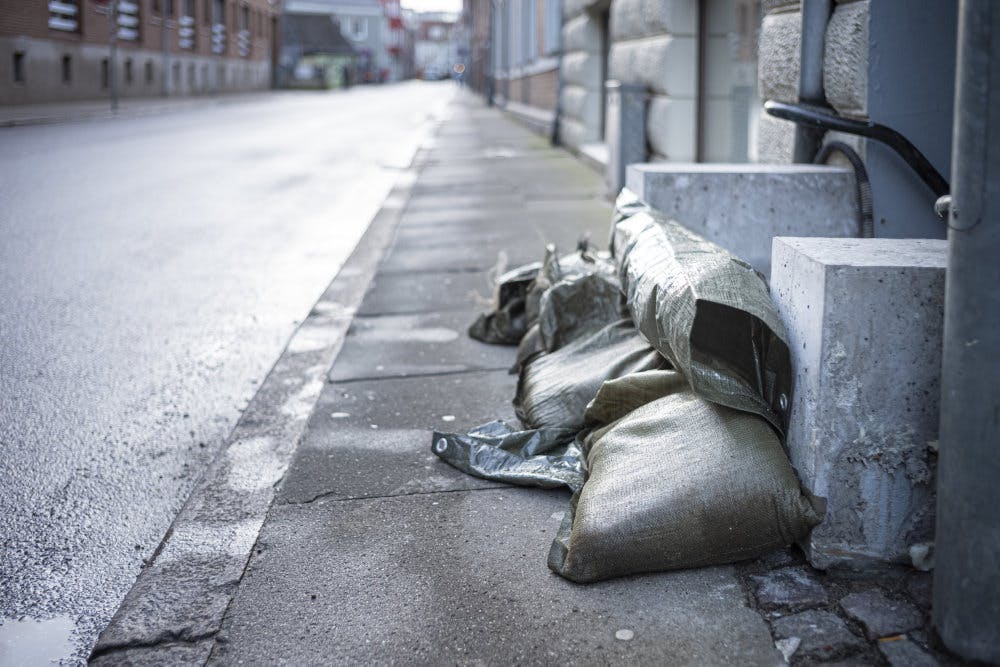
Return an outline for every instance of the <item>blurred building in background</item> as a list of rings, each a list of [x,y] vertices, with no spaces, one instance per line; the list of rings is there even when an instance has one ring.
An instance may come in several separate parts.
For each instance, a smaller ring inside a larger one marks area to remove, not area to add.
[[[612,80],[645,86],[649,96],[647,136],[650,159],[677,161],[745,161],[754,159],[759,111],[757,91],[757,41],[762,13],[760,0],[465,0],[463,17],[470,35],[470,84],[534,125],[553,125],[558,110],[558,135],[564,145],[600,160],[604,159],[605,112],[605,81]]]
[[[380,83],[405,79],[412,74],[412,64],[408,59],[406,29],[398,0],[286,0],[284,4],[286,12],[298,15],[332,18],[339,24],[340,32],[358,55],[356,82],[361,83]]]
[[[354,83],[357,71],[358,55],[352,46],[342,35],[337,21],[333,17],[285,13],[281,22],[281,52],[277,77],[279,87],[325,89],[347,87]]]
[[[0,5],[0,104],[16,104],[99,98],[107,94],[114,75],[119,96],[185,95],[266,89],[271,85],[272,63],[277,54],[277,3],[270,0],[116,0],[117,20],[110,16],[108,0],[4,0]],[[118,52],[114,64],[109,57],[113,23]]]
[[[454,40],[457,35],[458,26],[457,21],[459,17],[454,14],[437,12],[431,13],[417,14],[417,29],[414,46],[416,73],[422,78],[429,80],[436,80],[449,78],[457,61],[457,55]]]

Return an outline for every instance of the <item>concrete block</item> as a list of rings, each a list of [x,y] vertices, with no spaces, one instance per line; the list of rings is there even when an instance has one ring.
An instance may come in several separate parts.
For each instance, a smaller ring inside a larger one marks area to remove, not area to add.
[[[609,55],[609,78],[624,82],[645,84],[652,92],[673,96],[694,98],[697,91],[697,44],[694,37],[661,35],[613,43]]]
[[[827,99],[841,115],[862,118],[867,117],[868,50],[869,0],[859,2],[837,5],[827,27],[824,60],[824,86]]]
[[[564,84],[581,86],[595,90],[599,90],[603,83],[601,79],[601,64],[599,55],[578,51],[565,54],[562,64]]]
[[[761,163],[772,164],[787,164],[792,162],[794,145],[794,138],[795,124],[789,121],[778,119],[768,115],[761,107],[758,119],[757,146],[758,159]]]
[[[762,22],[759,41],[758,60],[758,86],[762,100],[775,100],[789,102],[796,102],[798,98],[800,59],[801,14],[797,11],[766,14]]]
[[[647,124],[647,139],[653,152],[673,161],[693,161],[695,157],[696,102],[693,98],[677,98],[662,96],[653,96],[649,102]]]
[[[800,0],[763,0],[762,5],[762,11],[766,14],[778,10],[797,9],[800,5]]]
[[[585,143],[596,140],[596,137],[591,136],[595,132],[580,121],[569,118],[563,118],[559,124],[559,139],[562,144],[571,148],[578,149]]]
[[[787,441],[790,457],[805,488],[828,501],[825,520],[811,532],[803,547],[814,567],[865,569],[883,562],[909,563],[909,546],[934,540],[934,489],[946,258],[946,240],[775,238],[771,282],[772,295],[787,327],[795,375],[792,415]]]
[[[564,20],[566,20],[580,15],[584,13],[593,0],[562,0],[562,15]]]
[[[856,196],[853,173],[843,168],[812,165],[709,164],[641,164],[629,166],[627,176],[628,187],[655,208],[680,222],[693,231],[725,248],[768,276],[771,265],[771,241],[776,236],[854,237],[857,233]]]
[[[565,22],[562,28],[563,45],[565,53],[577,51],[593,53],[598,53],[600,49],[600,43],[601,37],[599,25],[588,14],[582,14]]]
[[[615,81],[607,81],[606,86],[606,141],[608,152],[608,160],[605,174],[609,192],[618,193],[624,185],[626,164],[646,162],[647,157],[646,124],[646,114],[648,95],[644,86],[625,84]]]

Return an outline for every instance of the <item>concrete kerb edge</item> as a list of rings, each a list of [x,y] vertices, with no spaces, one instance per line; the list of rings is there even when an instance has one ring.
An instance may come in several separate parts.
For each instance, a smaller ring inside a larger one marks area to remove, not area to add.
[[[89,655],[91,664],[111,663],[126,655],[130,662],[168,664],[181,648],[187,661],[196,657],[208,661],[217,635],[273,502],[274,494],[293,456],[362,298],[389,246],[408,203],[420,167],[412,158],[409,167],[403,171],[351,254],[292,337],[140,573]],[[240,476],[252,471],[257,477],[248,481]],[[196,566],[179,575],[185,564]],[[316,344],[318,331],[322,344]]]

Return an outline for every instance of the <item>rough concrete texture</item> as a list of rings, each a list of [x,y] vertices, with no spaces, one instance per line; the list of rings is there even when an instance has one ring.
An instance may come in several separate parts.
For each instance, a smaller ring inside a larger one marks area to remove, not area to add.
[[[862,1],[837,5],[827,27],[823,68],[823,82],[827,100],[840,115],[866,119],[867,113],[868,60],[868,36],[869,0]]]
[[[663,159],[679,162],[694,161],[696,152],[696,104],[694,99],[686,98],[673,98],[662,96],[653,96],[649,103],[647,123],[647,139],[654,155]]]
[[[653,207],[674,218],[693,231],[720,245],[768,276],[771,264],[771,239],[778,235],[849,237],[857,234],[856,199],[853,174],[847,169],[809,165],[701,164],[642,164],[629,166],[627,174],[627,186]]]
[[[795,611],[822,606],[829,601],[828,594],[817,577],[805,567],[790,567],[775,570],[765,575],[750,577],[756,585],[757,604],[766,611]]]
[[[840,605],[847,615],[862,625],[868,638],[875,639],[898,635],[922,626],[924,621],[923,615],[916,607],[907,601],[890,599],[877,589],[872,589],[847,595],[840,601]]]
[[[697,90],[696,78],[697,44],[693,36],[658,35],[645,38],[614,42],[609,53],[609,78],[628,83],[636,83],[648,86],[652,92],[682,98],[694,98]]]
[[[616,41],[650,36],[662,33],[677,35],[695,36],[697,32],[697,5],[685,0],[616,0],[611,4],[610,15],[610,31],[612,39]]]
[[[773,633],[776,640],[790,640],[791,655],[799,659],[825,661],[842,658],[847,658],[863,649],[866,644],[862,638],[852,633],[841,619],[831,612],[819,610],[810,610],[775,620],[773,624]]]
[[[800,58],[801,14],[797,9],[793,11],[782,10],[767,14],[762,21],[758,53],[758,89],[761,100],[775,100],[794,103],[798,98]]]
[[[806,489],[828,500],[827,517],[812,532],[805,545],[811,564],[823,569],[837,566],[861,568],[883,561],[908,563],[911,544],[933,541],[934,502],[933,487],[936,453],[946,242],[933,240],[775,238],[770,289],[788,330],[795,376],[792,416],[787,442],[791,459]]]

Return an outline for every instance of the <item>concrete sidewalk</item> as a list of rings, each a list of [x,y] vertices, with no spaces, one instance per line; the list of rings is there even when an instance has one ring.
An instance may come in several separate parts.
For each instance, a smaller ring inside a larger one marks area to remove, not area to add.
[[[493,277],[504,268],[541,258],[546,241],[570,251],[585,232],[603,246],[612,215],[600,177],[589,168],[470,96],[459,95],[434,136],[417,155],[415,182],[395,191],[371,229],[324,298],[353,305],[367,289],[278,487],[250,555],[219,543],[220,556],[167,563],[164,576],[142,577],[97,646],[97,662],[257,664],[625,663],[774,665],[794,654],[793,664],[846,659],[860,663],[935,664],[923,648],[936,642],[928,633],[929,575],[904,572],[879,580],[833,580],[813,571],[791,548],[736,565],[629,577],[582,587],[549,572],[545,559],[570,497],[566,492],[509,487],[467,476],[437,459],[430,451],[432,429],[461,431],[496,418],[512,419],[514,348],[484,345],[464,333],[490,296]],[[210,480],[203,498],[232,497],[234,520],[242,518],[242,496],[224,496]],[[213,476],[232,486],[234,473],[223,464]],[[383,246],[387,250],[376,268],[355,258],[367,254],[374,261]],[[272,485],[251,485],[271,503]]]
[[[489,296],[491,271],[539,258],[548,240],[570,250],[582,232],[604,241],[612,213],[596,173],[470,98],[461,98],[431,144],[418,156],[419,174],[391,245],[362,304],[278,494],[217,640],[211,660],[222,663],[451,663],[568,662],[775,663],[777,654],[764,620],[744,604],[744,592],[732,568],[713,568],[578,586],[548,571],[544,558],[568,502],[568,494],[507,487],[462,475],[430,454],[432,428],[462,430],[495,418],[511,418],[515,379],[506,372],[515,357],[513,348],[483,345],[468,338],[464,331]]]

